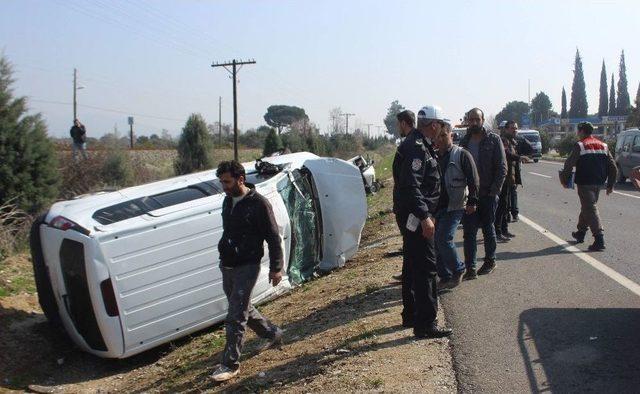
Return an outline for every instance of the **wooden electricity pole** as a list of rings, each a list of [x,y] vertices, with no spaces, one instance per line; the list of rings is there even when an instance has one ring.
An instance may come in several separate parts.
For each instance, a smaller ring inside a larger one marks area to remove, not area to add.
[[[343,116],[345,116],[346,120],[346,134],[349,134],[349,128],[348,130],[349,121],[348,123],[349,117],[349,116],[353,116],[356,114],[350,113],[344,113],[340,115]]]
[[[210,66],[215,67],[224,67],[231,75],[233,82],[233,100],[234,122],[234,160],[238,161],[238,153],[237,140],[238,136],[237,121],[237,73],[243,65],[250,64],[256,64],[255,60],[243,61],[234,59],[230,62],[222,63],[214,63]],[[227,68],[231,66],[231,69]]]

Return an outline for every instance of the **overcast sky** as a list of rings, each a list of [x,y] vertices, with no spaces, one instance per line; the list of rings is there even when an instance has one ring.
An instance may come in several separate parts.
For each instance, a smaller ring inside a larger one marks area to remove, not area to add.
[[[466,110],[477,105],[489,114],[497,114],[507,101],[528,99],[528,80],[531,79],[531,96],[542,90],[550,96],[555,110],[559,111],[562,86],[570,96],[575,50],[579,47],[583,60],[590,113],[597,112],[600,69],[604,58],[609,80],[613,71],[617,83],[620,51],[625,50],[629,91],[633,103],[640,78],[640,47],[638,43],[640,3],[633,1],[446,1],[327,1],[97,0],[0,0],[0,49],[15,67],[15,95],[28,96],[31,111],[43,113],[52,136],[67,136],[72,122],[72,69],[77,67],[81,88],[78,92],[78,117],[86,124],[90,136],[112,131],[116,125],[121,132],[128,130],[127,115],[135,116],[136,134],[147,135],[166,129],[176,136],[190,113],[199,112],[211,123],[218,120],[218,96],[223,100],[222,118],[224,123],[232,123],[232,84],[225,69],[211,67],[211,62],[254,58],[258,64],[246,66],[239,72],[239,126],[244,129],[264,125],[263,116],[269,104],[301,105],[324,132],[329,122],[329,111],[336,106],[356,115],[350,119],[350,126],[381,125],[390,102],[396,99],[413,111],[426,104],[441,105],[451,118],[459,119]]]

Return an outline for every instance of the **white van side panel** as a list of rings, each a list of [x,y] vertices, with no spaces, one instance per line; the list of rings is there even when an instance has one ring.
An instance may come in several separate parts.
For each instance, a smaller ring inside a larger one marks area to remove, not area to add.
[[[213,204],[180,211],[144,221],[149,223],[146,227],[110,234],[101,240],[102,251],[110,268],[122,323],[124,342],[124,351],[127,356],[189,332],[220,321],[225,317],[227,310],[227,301],[223,290],[217,245],[222,233],[221,196],[216,196]],[[269,263],[268,250],[265,242],[265,255],[262,261],[262,269],[252,296],[255,301],[265,299],[289,286],[288,281],[274,289],[268,282]],[[259,189],[271,201],[285,248],[285,238],[289,238],[289,220],[283,201],[273,187]]]

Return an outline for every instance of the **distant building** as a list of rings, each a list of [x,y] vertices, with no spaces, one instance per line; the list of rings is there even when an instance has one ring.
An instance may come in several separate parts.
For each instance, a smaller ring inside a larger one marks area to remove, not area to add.
[[[537,129],[546,131],[553,136],[561,137],[567,133],[575,133],[577,130],[577,125],[582,122],[589,122],[593,124],[596,129],[593,133],[609,137],[614,136],[625,129],[625,125],[627,121],[627,116],[605,116],[601,117],[595,116],[583,118],[564,118],[554,117],[536,126]]]

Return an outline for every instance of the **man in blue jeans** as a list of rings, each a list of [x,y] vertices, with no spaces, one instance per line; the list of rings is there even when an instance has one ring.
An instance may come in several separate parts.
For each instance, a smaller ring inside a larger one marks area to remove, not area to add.
[[[441,169],[443,180],[436,218],[435,243],[438,256],[437,261],[438,276],[441,278],[437,289],[452,289],[459,285],[465,272],[465,264],[458,257],[454,240],[456,230],[465,213],[469,215],[475,213],[478,202],[479,179],[473,158],[469,152],[462,148],[453,144],[452,126],[448,125],[440,131],[436,139],[439,155],[439,165]]]
[[[467,134],[461,140],[460,145],[470,152],[475,162],[479,177],[479,200],[476,212],[464,216],[463,220],[464,234],[464,244],[465,262],[467,270],[463,278],[464,280],[476,279],[478,274],[490,274],[495,268],[496,235],[494,226],[498,197],[505,179],[507,170],[505,151],[501,140],[499,136],[483,127],[484,121],[483,111],[478,108],[473,108],[465,115],[468,126]],[[484,263],[480,270],[476,272],[477,236],[477,232],[480,227],[483,231],[485,254]]]

